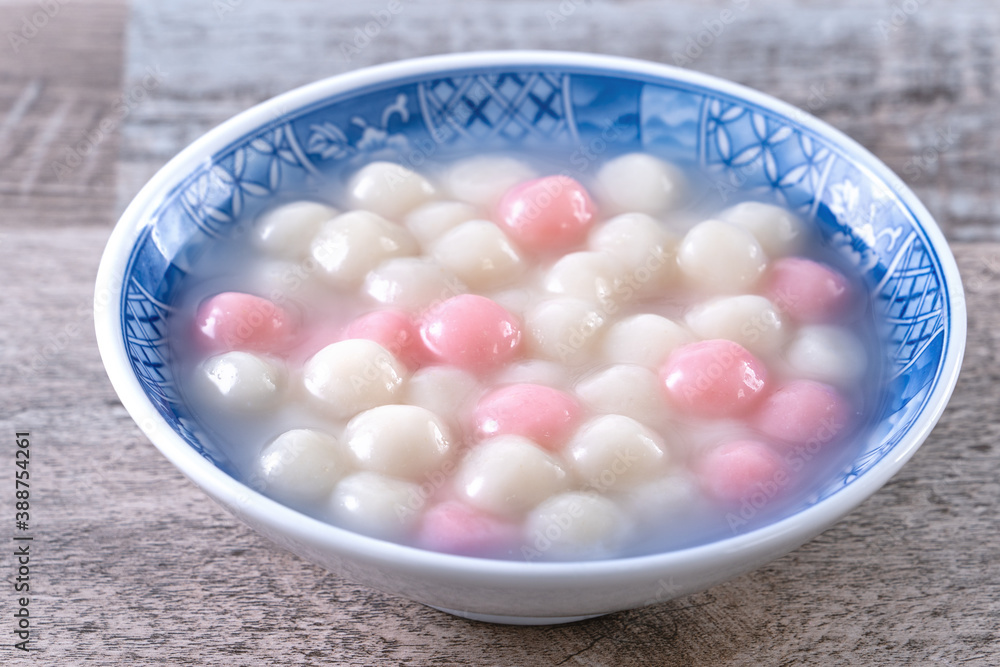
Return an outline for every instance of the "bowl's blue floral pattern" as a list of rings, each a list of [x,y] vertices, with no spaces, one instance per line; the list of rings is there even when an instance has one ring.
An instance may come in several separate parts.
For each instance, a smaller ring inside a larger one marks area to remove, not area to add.
[[[939,376],[945,353],[950,303],[940,263],[916,218],[897,195],[903,185],[876,177],[867,166],[869,158],[846,149],[833,137],[804,128],[797,118],[707,88],[661,78],[649,79],[635,74],[509,67],[442,74],[388,84],[284,113],[214,156],[172,189],[154,213],[135,244],[124,279],[126,284],[121,305],[122,332],[134,372],[158,410],[192,447],[227,471],[230,465],[188,415],[171,377],[164,323],[170,316],[171,292],[199,255],[246,217],[256,214],[276,198],[337,177],[372,159],[389,159],[413,166],[477,150],[545,150],[567,155],[572,168],[579,173],[616,154],[641,148],[682,164],[699,166],[711,175],[712,187],[722,199],[734,193],[787,205],[815,223],[832,246],[860,269],[872,291],[889,340],[889,387],[872,436],[843,475],[811,500],[816,501],[838,491],[891,452],[922,409]]]

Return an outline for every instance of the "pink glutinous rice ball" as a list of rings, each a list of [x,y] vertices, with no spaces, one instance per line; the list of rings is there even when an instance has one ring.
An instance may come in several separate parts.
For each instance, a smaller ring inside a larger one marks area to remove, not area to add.
[[[779,386],[771,395],[767,397],[753,416],[751,423],[763,434],[774,440],[791,446],[812,443],[822,445],[841,438],[849,432],[855,417],[845,397],[829,385],[809,380],[794,380]]]
[[[252,351],[276,354],[283,352],[292,345],[299,334],[299,319],[296,313],[279,305],[268,299],[241,292],[223,292],[207,299],[200,304],[195,317],[195,325],[199,342],[208,349],[220,351]]]
[[[849,313],[853,297],[849,281],[841,272],[813,260],[797,257],[787,257],[775,261],[771,267],[766,280],[765,294],[778,310],[799,324],[819,324],[841,322]]]
[[[416,323],[404,312],[396,310],[381,310],[365,314],[352,321],[344,330],[343,339],[359,338],[371,340],[379,344],[412,370],[428,362],[430,357],[420,338]]]
[[[706,493],[717,500],[729,503],[741,502],[758,493],[762,493],[769,499],[789,484],[789,475],[785,465],[777,453],[765,443],[755,440],[737,440],[723,444],[708,452],[695,466],[696,472]]]
[[[495,554],[506,545],[514,544],[519,534],[519,528],[512,523],[492,516],[457,500],[446,500],[427,509],[419,528],[417,542],[421,547],[437,551],[461,555],[480,556]]]
[[[669,401],[678,411],[702,418],[730,418],[744,416],[760,401],[768,386],[768,373],[764,364],[745,348],[734,342],[722,338],[692,343],[676,348],[669,356],[660,371],[660,378]]]
[[[447,363],[469,371],[485,373],[499,368],[519,356],[522,339],[522,326],[518,319],[499,304],[483,296],[465,294],[453,297],[441,303],[424,315],[419,324],[419,333],[424,344],[436,361]]]
[[[474,416],[476,433],[482,439],[506,434],[523,436],[550,450],[558,449],[569,438],[580,421],[581,407],[572,396],[553,388],[536,384],[523,383],[500,387],[482,398],[475,409]]]
[[[525,249],[538,254],[566,250],[583,242],[596,218],[594,205],[585,188],[577,181],[567,176],[554,175],[528,181],[511,188],[501,199],[497,208],[497,219],[500,225],[517,244]]]

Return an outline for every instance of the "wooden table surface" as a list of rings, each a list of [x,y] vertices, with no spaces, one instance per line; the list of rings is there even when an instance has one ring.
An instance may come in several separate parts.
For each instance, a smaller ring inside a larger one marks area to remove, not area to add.
[[[30,430],[32,443],[31,651],[14,650],[14,547],[0,548],[0,665],[272,664],[699,665],[1000,665],[1000,588],[998,354],[1000,347],[1000,159],[1000,10],[994,0],[863,0],[565,1],[401,0],[402,12],[349,61],[340,49],[388,0],[338,2],[239,0],[0,0],[0,479],[3,514],[14,515],[14,432]],[[762,569],[688,598],[566,626],[523,628],[472,623],[344,581],[273,546],[211,503],[149,444],[118,402],[99,360],[89,311],[98,258],[119,212],[150,174],[198,134],[243,108],[298,84],[365,65],[431,53],[492,48],[558,48],[633,56],[672,64],[726,10],[731,21],[685,66],[738,81],[803,107],[850,134],[897,171],[927,204],[949,236],[968,288],[969,339],[962,377],[942,421],[910,463],[880,492],[820,537]],[[11,515],[1,521],[8,546],[15,532]]]

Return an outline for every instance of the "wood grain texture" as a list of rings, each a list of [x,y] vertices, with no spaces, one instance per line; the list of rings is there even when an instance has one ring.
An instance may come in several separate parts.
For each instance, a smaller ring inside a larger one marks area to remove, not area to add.
[[[985,665],[1000,665],[1000,540],[995,521],[1000,488],[998,389],[1000,385],[1000,244],[984,242],[996,236],[997,131],[989,110],[996,105],[997,14],[988,2],[921,3],[921,9],[883,41],[873,25],[891,14],[891,3],[842,2],[835,11],[804,0],[757,1],[690,66],[754,86],[805,107],[818,100],[810,85],[827,85],[816,113],[856,137],[899,171],[951,122],[962,128],[960,138],[911,182],[956,240],[954,246],[968,290],[969,342],[962,377],[942,421],[910,463],[881,491],[815,541],[753,573],[688,598],[566,626],[522,629],[469,622],[352,584],[282,551],[231,518],[182,477],[151,445],[121,407],[100,364],[90,318],[93,279],[113,214],[150,173],[195,136],[250,104],[309,80],[365,64],[440,51],[519,47],[566,48],[639,56],[668,62],[691,34],[734,2],[588,2],[550,30],[544,11],[558,11],[558,2],[407,2],[399,20],[349,64],[336,47],[384,3],[236,2],[221,17],[212,1],[135,2],[130,16],[122,3],[68,2],[16,59],[0,49],[0,160],[0,461],[0,479],[8,479],[15,429],[33,432],[33,653],[16,654],[8,642],[13,602],[10,549],[0,549],[0,664],[423,665]],[[72,187],[45,180],[45,166],[123,94],[142,85],[152,67],[158,82],[99,147],[92,164],[72,173]],[[1,2],[0,24],[4,34],[37,4]],[[14,511],[6,483],[0,483],[0,505],[6,518]],[[3,520],[0,538],[10,544],[11,526]]]
[[[53,0],[47,3],[27,2],[0,3],[0,206],[5,212],[5,224],[22,226],[98,224],[106,225],[113,212],[113,199],[108,196],[114,191],[119,129],[131,105],[122,100],[122,29],[127,11],[125,1],[77,2]]]

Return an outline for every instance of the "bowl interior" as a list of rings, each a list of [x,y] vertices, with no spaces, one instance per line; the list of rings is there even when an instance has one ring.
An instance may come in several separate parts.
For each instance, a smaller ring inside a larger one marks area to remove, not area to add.
[[[241,221],[276,202],[334,181],[373,159],[393,160],[419,169],[421,164],[480,151],[545,151],[565,155],[573,169],[584,172],[616,154],[640,150],[705,171],[721,197],[728,191],[787,206],[814,223],[828,244],[859,268],[879,313],[887,359],[886,388],[874,425],[854,460],[812,499],[813,504],[840,492],[883,461],[908,457],[920,442],[900,446],[934,395],[943,404],[939,383],[954,383],[953,322],[965,319],[949,295],[959,287],[944,242],[930,217],[896,177],[856,144],[798,110],[734,85],[670,68],[589,62],[579,58],[550,56],[533,62],[446,61],[394,70],[388,67],[355,80],[343,77],[288,93],[233,120],[177,157],[139,211],[129,210],[136,233],[127,250],[120,303],[114,304],[130,369],[160,416],[190,447],[221,470],[233,474],[228,459],[190,416],[172,378],[166,329],[174,289],[199,255],[237,231]]]

